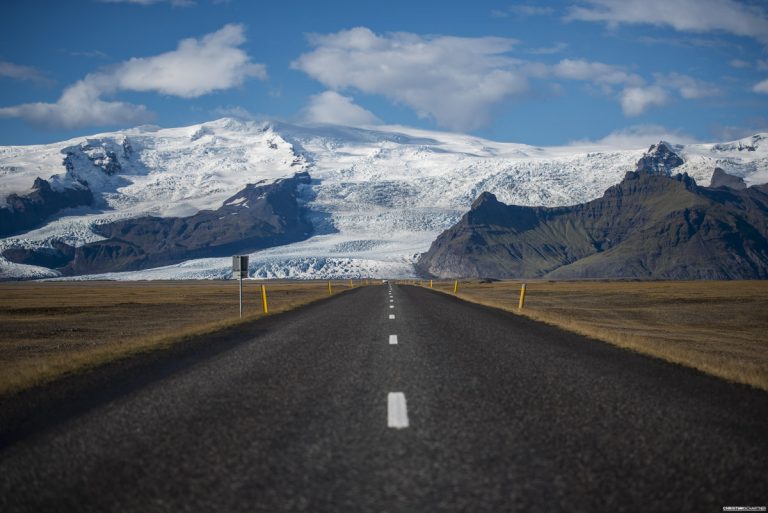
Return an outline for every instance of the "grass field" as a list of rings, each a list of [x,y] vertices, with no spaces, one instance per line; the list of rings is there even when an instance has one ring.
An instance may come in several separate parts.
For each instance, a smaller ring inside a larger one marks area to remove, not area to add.
[[[244,281],[245,310],[243,320],[238,317],[238,281],[122,282],[0,282],[0,397],[56,378],[66,374],[140,352],[149,351],[175,344],[193,336],[212,332],[238,323],[251,321],[262,316],[260,282]],[[329,296],[328,281],[310,282],[266,282],[269,314],[278,313]],[[333,282],[333,294],[349,289],[349,281]]]
[[[518,311],[521,282],[498,282],[460,281],[458,298],[507,310],[639,352],[691,367],[722,378],[768,390],[768,281],[627,282],[606,282],[598,281],[564,282],[533,281],[527,283],[525,309]],[[435,289],[452,294],[454,282],[434,282]]]

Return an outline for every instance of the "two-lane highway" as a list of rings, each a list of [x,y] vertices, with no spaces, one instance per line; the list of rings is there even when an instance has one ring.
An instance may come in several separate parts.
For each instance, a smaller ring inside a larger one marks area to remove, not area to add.
[[[209,351],[185,366],[173,359],[145,366],[140,385],[128,386],[74,415],[58,415],[49,422],[31,422],[27,436],[13,438],[0,452],[0,511],[209,511],[306,512],[721,511],[723,506],[766,505],[768,496],[768,394],[731,384],[506,313],[463,302],[425,288],[387,285],[361,288],[319,304],[257,322],[258,328],[232,334],[225,351]],[[96,394],[85,384],[79,394]]]

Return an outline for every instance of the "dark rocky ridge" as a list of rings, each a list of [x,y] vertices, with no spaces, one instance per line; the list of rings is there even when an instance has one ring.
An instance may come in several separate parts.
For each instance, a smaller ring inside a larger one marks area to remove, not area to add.
[[[87,141],[78,145],[65,148],[60,152],[64,155],[62,163],[66,171],[64,180],[67,186],[54,188],[49,181],[39,177],[34,180],[31,192],[25,195],[11,194],[7,197],[7,207],[0,207],[0,238],[25,231],[42,225],[61,210],[68,208],[93,205],[101,199],[93,194],[100,189],[89,183],[89,178],[81,174],[83,162],[107,177],[112,177],[123,171],[116,149],[96,146]],[[129,159],[134,152],[127,137],[118,147],[123,159]],[[51,180],[60,179],[54,175]]]
[[[6,200],[7,206],[0,207],[0,237],[4,237],[39,226],[46,220],[63,209],[89,205],[95,200],[92,193],[86,184],[80,183],[78,187],[66,188],[59,190],[53,189],[48,181],[39,177],[34,180],[31,192],[25,195],[9,194]]]
[[[216,210],[205,210],[188,217],[169,217],[165,218],[149,216],[125,220],[94,226],[92,231],[107,238],[74,249],[60,242],[50,249],[30,250],[12,249],[4,251],[3,256],[16,263],[52,263],[66,275],[71,275],[135,270],[166,265],[193,258],[226,256],[239,252],[256,250],[303,240],[311,234],[312,228],[298,199],[298,189],[301,184],[308,184],[310,179],[308,173],[299,173],[293,177],[266,184],[251,184],[224,202],[223,206]]]
[[[3,257],[13,262],[50,268],[58,268],[67,265],[74,257],[76,248],[59,240],[54,240],[49,247],[35,248],[34,249],[19,247],[14,247],[7,249],[3,252]]]
[[[670,176],[672,169],[678,167],[684,163],[683,159],[676,154],[671,148],[668,143],[662,141],[657,144],[651,146],[644,156],[636,163],[636,171],[656,175]]]
[[[727,174],[723,169],[718,167],[714,171],[709,186],[710,188],[725,187],[738,190],[743,190],[748,187],[742,178]]]
[[[727,187],[711,188],[699,187],[688,175],[664,176],[650,172],[629,172],[621,183],[608,189],[603,197],[584,204],[560,208],[526,207],[501,204],[492,194],[483,193],[459,222],[441,234],[416,265],[422,273],[439,277],[552,278],[731,279],[768,279],[768,188],[762,186],[739,190]]]

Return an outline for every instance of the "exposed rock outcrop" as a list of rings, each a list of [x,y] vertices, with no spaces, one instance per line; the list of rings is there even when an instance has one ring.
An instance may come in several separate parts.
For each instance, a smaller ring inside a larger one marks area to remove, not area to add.
[[[80,183],[77,187],[65,188],[59,190],[53,189],[48,181],[39,177],[34,180],[31,192],[25,195],[11,194],[6,198],[6,206],[0,208],[0,238],[41,225],[47,219],[61,210],[67,208],[89,205],[93,202],[93,195],[87,185]]]
[[[719,167],[715,169],[711,179],[709,187],[712,188],[724,187],[737,190],[743,190],[748,187],[742,178],[728,174],[723,169]]]
[[[636,172],[643,172],[654,175],[671,176],[673,169],[685,163],[683,159],[676,153],[672,149],[668,143],[661,141],[658,144],[652,145],[649,149],[637,163],[636,168]]]
[[[66,274],[79,274],[133,270],[170,264],[192,258],[226,256],[238,252],[251,251],[302,240],[311,234],[312,228],[298,199],[298,186],[310,182],[308,173],[299,173],[293,177],[265,184],[251,184],[230,198],[217,210],[205,210],[189,217],[144,217],[95,226],[94,231],[108,239],[78,247],[71,262],[61,269]]]
[[[750,279],[768,279],[768,189],[760,186],[745,189],[700,187],[685,174],[669,177],[651,170],[661,171],[678,160],[667,153],[660,157],[665,166],[659,166],[644,157],[638,164],[639,171],[628,173],[621,183],[608,189],[602,198],[580,205],[556,208],[509,206],[499,202],[492,194],[482,193],[461,221],[441,234],[416,264],[422,273],[442,277],[536,278]]]
[[[18,247],[7,249],[3,252],[3,257],[13,262],[30,265],[40,266],[53,269],[65,266],[73,259],[76,249],[72,246],[62,241],[54,240],[49,247],[35,248],[34,249]]]

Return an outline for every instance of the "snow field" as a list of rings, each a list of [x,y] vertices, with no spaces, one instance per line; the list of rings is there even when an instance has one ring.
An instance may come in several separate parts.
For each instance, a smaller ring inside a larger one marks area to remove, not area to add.
[[[250,254],[252,278],[311,278],[412,277],[414,260],[442,231],[457,221],[481,192],[490,191],[507,204],[558,206],[580,203],[599,197],[607,188],[619,182],[648,148],[621,150],[590,144],[549,148],[495,142],[471,136],[399,127],[356,128],[333,126],[298,126],[281,123],[244,122],[226,118],[198,125],[168,129],[142,127],[41,146],[0,148],[0,204],[10,192],[27,192],[36,176],[53,179],[54,187],[71,186],[77,179],[84,180],[103,200],[93,208],[71,209],[41,228],[0,241],[0,251],[12,245],[40,247],[57,238],[78,246],[100,238],[90,230],[91,225],[139,215],[188,216],[202,209],[215,209],[247,184],[291,176],[298,171],[309,171],[313,183],[301,189],[301,199],[308,208],[317,233],[308,240]],[[686,172],[706,186],[716,165],[752,184],[768,182],[768,133],[729,143],[672,146],[687,162],[675,171]],[[103,279],[213,279],[230,277],[231,259],[200,259],[149,270],[97,276]],[[0,277],[46,277],[56,273],[47,269],[13,264],[0,258]]]

